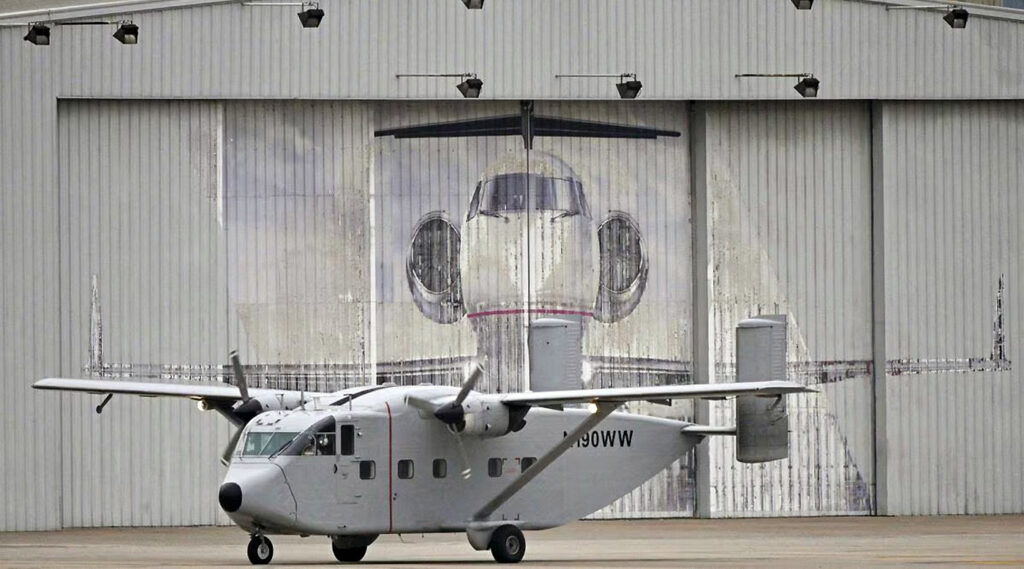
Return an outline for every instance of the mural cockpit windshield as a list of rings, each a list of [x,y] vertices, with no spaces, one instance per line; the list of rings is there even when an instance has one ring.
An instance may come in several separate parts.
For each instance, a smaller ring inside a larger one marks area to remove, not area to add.
[[[572,178],[559,178],[530,173],[519,172],[496,175],[477,184],[470,206],[467,221],[471,220],[479,214],[495,217],[504,217],[508,213],[516,213],[532,210],[558,212],[554,219],[578,215],[591,219],[591,213],[580,181]]]

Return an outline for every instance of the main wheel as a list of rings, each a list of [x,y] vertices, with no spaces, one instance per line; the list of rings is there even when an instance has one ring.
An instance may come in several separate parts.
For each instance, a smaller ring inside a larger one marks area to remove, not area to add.
[[[522,532],[517,527],[510,525],[504,525],[496,529],[492,535],[490,543],[490,549],[495,560],[500,563],[517,563],[523,559],[525,553],[526,547],[525,539]]]
[[[338,548],[332,540],[332,550],[336,558],[340,562],[357,562],[362,560],[365,555],[367,550],[366,546],[347,548]]]
[[[248,546],[247,551],[248,558],[252,564],[259,565],[268,564],[271,560],[274,552],[272,542],[264,536],[256,536],[251,539]]]

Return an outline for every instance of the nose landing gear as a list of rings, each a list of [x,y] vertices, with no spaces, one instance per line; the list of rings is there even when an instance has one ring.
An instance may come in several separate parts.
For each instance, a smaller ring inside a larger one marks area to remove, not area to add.
[[[272,559],[274,550],[272,542],[267,538],[261,534],[254,534],[251,539],[248,545],[247,552],[248,557],[251,563],[255,565],[261,565],[268,564]]]

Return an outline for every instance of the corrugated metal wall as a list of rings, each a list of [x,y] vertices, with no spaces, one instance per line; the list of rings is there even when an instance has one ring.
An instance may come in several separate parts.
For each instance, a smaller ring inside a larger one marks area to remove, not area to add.
[[[317,31],[299,27],[293,7],[246,7],[238,3],[117,16],[132,17],[142,30],[138,46],[121,47],[104,28],[72,26],[55,28],[52,47],[62,68],[56,92],[68,97],[105,97],[460,98],[452,79],[397,79],[396,73],[477,72],[484,81],[483,98],[615,98],[614,79],[555,79],[555,74],[635,72],[644,83],[643,99],[797,99],[791,78],[736,79],[738,73],[813,73],[822,80],[820,98],[1015,98],[1024,88],[1019,62],[1024,58],[1024,42],[1017,22],[982,18],[976,8],[967,30],[950,30],[937,11],[887,11],[883,5],[849,1],[821,2],[809,11],[797,11],[787,2],[758,0],[633,1],[629,0],[523,0],[489,3],[485,10],[467,10],[456,1],[355,0],[324,3],[326,17]]]
[[[271,225],[266,218],[214,238],[216,227],[272,194],[240,197],[237,211],[208,191],[213,169],[228,177],[228,163],[263,166],[258,145],[329,123],[365,137],[373,120],[367,108],[326,106],[276,115],[255,102],[221,111],[216,104],[63,103],[58,129],[57,98],[459,98],[452,79],[395,79],[398,72],[475,71],[485,80],[484,98],[615,98],[611,79],[553,79],[555,73],[636,71],[645,86],[640,98],[796,98],[789,79],[735,79],[738,72],[811,71],[823,79],[822,98],[1021,98],[1024,43],[1017,23],[973,18],[967,30],[952,32],[934,12],[892,11],[862,2],[823,2],[809,13],[758,0],[633,3],[621,0],[495,2],[483,11],[466,11],[458,2],[357,1],[332,3],[321,30],[300,30],[292,8],[247,8],[233,4],[134,15],[143,33],[139,46],[121,47],[103,27],[57,27],[48,49],[24,43],[21,29],[0,29],[0,225],[3,407],[3,530],[110,524],[205,523],[224,520],[192,476],[215,488],[217,455],[229,429],[222,421],[178,403],[116,399],[101,418],[90,410],[96,401],[31,392],[30,382],[48,375],[78,375],[95,357],[93,306],[99,306],[105,360],[144,364],[150,356],[193,362],[178,376],[222,364],[226,349],[263,337],[247,358],[271,362],[277,345],[315,345],[307,356],[320,363],[342,352],[357,374],[379,361],[376,314],[356,298],[367,292],[375,303],[377,265],[343,267],[372,284],[320,289],[308,280],[230,284],[247,256],[276,256],[275,271],[315,272],[332,250],[293,260],[283,258],[310,239],[307,222],[326,227],[325,187],[354,197],[336,212],[345,238],[373,232],[380,206],[373,191],[375,168],[306,176],[320,163],[293,164],[280,156],[311,143],[301,135],[279,145],[266,188],[301,179],[300,208],[281,212],[285,227],[272,240],[250,244],[241,228]],[[889,513],[1022,511],[1022,454],[1013,437],[1022,432],[1019,371],[1007,371],[1021,346],[1020,257],[1020,104],[884,104],[883,168],[888,424]],[[861,280],[869,219],[862,207],[864,106],[712,107],[709,155],[728,176],[709,179],[713,199],[738,178],[745,188],[806,187],[811,202],[770,201],[768,192],[754,192],[753,225],[732,217],[713,226],[720,278],[766,282],[792,269],[794,286],[712,302],[722,339],[714,355],[728,373],[733,321],[756,311],[795,313],[791,374],[824,378],[823,395],[795,406],[795,428],[816,453],[795,456],[800,494],[783,491],[784,472],[734,467],[730,450],[716,446],[718,512],[860,512],[870,479],[864,456],[873,450],[863,427],[868,393],[862,368],[833,365],[871,359]],[[271,315],[296,333],[252,335],[224,306],[241,293],[282,300],[310,293],[358,320],[369,346],[334,336],[335,329],[299,330],[283,314]],[[761,265],[736,243],[757,244],[768,220],[788,218],[827,246],[825,259],[799,256],[797,245],[779,246],[777,265]],[[380,154],[327,138],[318,142],[335,160],[375,162]],[[1004,358],[996,357],[996,298],[1002,289]],[[152,418],[176,438],[131,435]],[[188,294],[211,284],[224,293],[195,306]],[[211,152],[224,157],[193,172],[183,161]],[[215,124],[246,139],[206,140]],[[599,157],[613,149],[598,144],[573,156]],[[175,238],[187,231],[198,240],[196,250]],[[180,476],[175,452],[196,470]],[[819,200],[826,213],[816,223],[808,217]],[[472,351],[472,340],[461,334],[458,353]],[[173,192],[208,197],[175,203]],[[757,500],[752,490],[768,484],[776,488]],[[84,180],[95,185],[95,197],[80,194]],[[199,341],[197,327],[223,340]],[[735,203],[715,214],[740,215]],[[591,112],[554,104],[560,113]],[[821,320],[833,308],[842,318]],[[798,176],[826,175],[813,183]]]
[[[139,368],[220,366],[227,360],[226,243],[218,221],[222,113],[218,103],[187,103],[66,102],[59,105],[60,225],[60,236],[62,372],[71,377],[102,373],[139,373]],[[100,417],[93,410],[101,398],[69,394],[36,393],[36,397],[64,410],[61,432],[63,523],[67,526],[172,525],[209,524],[225,520],[213,493],[224,473],[217,458],[230,433],[229,425],[214,413],[203,414],[186,401],[116,397]]]
[[[48,70],[52,62],[50,52],[21,50],[21,36],[0,32],[0,122],[0,239],[0,346],[1,428],[0,445],[0,530],[22,530],[59,527],[61,495],[60,421],[63,409],[58,396],[41,397],[29,387],[36,378],[60,373],[59,312],[58,235],[57,179],[52,145],[56,122],[53,81]],[[10,92],[6,85],[18,85],[27,96]]]
[[[893,103],[884,106],[883,141],[887,164],[884,183],[888,376],[887,380],[889,488],[890,511],[912,514],[1003,513],[1024,510],[1024,447],[1020,444],[1024,426],[1021,360],[1024,311],[1022,251],[1024,247],[1024,202],[1020,196],[1024,187],[1024,106],[1020,103],[964,103],[949,104]]]
[[[740,320],[760,314],[786,313],[788,320],[790,379],[814,386],[821,393],[790,398],[791,455],[788,460],[749,466],[734,461],[733,440],[722,437],[711,441],[711,503],[713,515],[853,514],[871,512],[873,472],[870,374],[871,344],[871,294],[870,217],[871,193],[870,122],[866,104],[812,104],[741,104],[709,106],[707,123],[708,189],[711,213],[711,263],[714,268],[711,287],[715,381],[735,381],[734,328]],[[713,424],[734,425],[732,401],[712,404]]]

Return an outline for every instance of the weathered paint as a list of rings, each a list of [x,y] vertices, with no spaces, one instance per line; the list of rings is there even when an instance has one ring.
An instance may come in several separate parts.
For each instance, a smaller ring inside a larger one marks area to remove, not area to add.
[[[885,154],[893,166],[885,170],[887,358],[927,361],[950,357],[966,360],[981,355],[1005,363],[1001,366],[964,366],[960,373],[888,374],[889,511],[913,514],[966,514],[1019,512],[1024,506],[1024,451],[1019,439],[1024,427],[1022,412],[1021,327],[1024,304],[1021,294],[1024,271],[1021,260],[1024,207],[1020,196],[1024,183],[1024,104],[986,102],[956,104],[890,103],[883,108]]]

